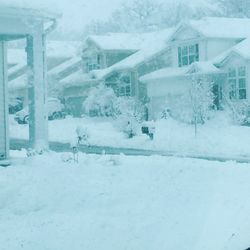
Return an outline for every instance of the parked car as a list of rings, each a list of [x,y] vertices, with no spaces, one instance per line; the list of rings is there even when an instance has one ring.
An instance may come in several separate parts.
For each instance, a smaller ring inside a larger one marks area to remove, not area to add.
[[[13,98],[15,99],[10,99],[9,102],[9,112],[10,114],[14,114],[19,111],[23,109],[23,101],[19,98]]]
[[[48,119],[51,120],[60,119],[64,119],[66,115],[66,113],[64,109],[64,105],[61,103],[59,99],[55,98],[50,98],[48,101]],[[25,108],[15,114],[15,119],[19,124],[28,124],[29,122],[29,109],[27,105]]]

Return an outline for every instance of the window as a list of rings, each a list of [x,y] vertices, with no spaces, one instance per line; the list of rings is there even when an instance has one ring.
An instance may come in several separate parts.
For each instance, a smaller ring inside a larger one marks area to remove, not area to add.
[[[129,74],[122,74],[119,79],[118,86],[118,95],[121,96],[131,96],[131,75]]]
[[[97,54],[94,54],[90,56],[86,59],[86,67],[88,72],[89,72],[93,70],[97,70],[101,68],[100,66],[101,64],[101,56]]]
[[[238,99],[242,100],[247,98],[246,83],[246,68],[245,66],[241,66],[237,68],[229,68],[228,73],[229,94],[229,98],[232,99]]]
[[[198,44],[194,44],[194,45],[185,46],[181,47],[178,48],[178,61],[179,67],[186,66],[191,64],[196,61],[199,61],[199,46]]]

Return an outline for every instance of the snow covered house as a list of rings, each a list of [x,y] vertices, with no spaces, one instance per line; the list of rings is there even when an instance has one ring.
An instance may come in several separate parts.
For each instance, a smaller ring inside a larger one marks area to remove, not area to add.
[[[37,10],[0,6],[0,65],[1,63],[0,72],[0,155],[0,164],[8,164],[9,154],[9,140],[8,109],[8,76],[7,53],[7,45],[8,41],[26,38],[27,46],[27,66],[29,69],[29,75],[28,79],[29,83],[29,106],[30,118],[29,129],[30,145],[31,147],[43,149],[48,148],[48,131],[47,127],[46,94],[47,85],[45,75],[46,64],[45,57],[45,49],[46,45],[45,41],[46,35],[54,29],[58,15]]]
[[[59,81],[65,78],[69,75],[74,73],[79,70],[82,66],[81,56],[78,56],[81,47],[81,43],[77,41],[53,41],[47,41],[47,73],[48,89],[48,93],[50,97],[58,97],[61,90],[61,85],[60,87]],[[17,98],[23,100],[25,107],[28,103],[28,88],[27,69],[26,54],[24,49],[12,48],[8,50],[8,76],[9,82],[8,86],[9,94],[10,99],[13,100]]]
[[[172,33],[174,29],[167,29],[162,31],[142,34],[135,34],[113,33],[103,36],[89,36],[86,40],[82,55],[83,65],[82,70],[67,78],[62,80],[62,86],[64,86],[64,96],[69,104],[72,108],[72,112],[78,115],[82,108],[82,104],[88,93],[90,87],[102,82],[113,88],[117,96],[133,96],[143,101],[146,101],[146,90],[145,85],[139,83],[139,77],[145,74],[169,65],[169,47],[167,43],[169,37]]]
[[[168,100],[172,100],[184,93],[189,89],[194,78],[202,78],[213,83],[213,90],[215,97],[215,104],[219,109],[221,105],[229,100],[236,101],[240,101],[250,99],[250,19],[224,18],[208,18],[210,17],[199,20],[195,20],[180,24],[169,38],[168,42],[171,52],[171,62],[169,67],[141,76],[140,81],[147,85],[147,93],[150,99],[150,110],[151,118],[158,118],[167,104]]]

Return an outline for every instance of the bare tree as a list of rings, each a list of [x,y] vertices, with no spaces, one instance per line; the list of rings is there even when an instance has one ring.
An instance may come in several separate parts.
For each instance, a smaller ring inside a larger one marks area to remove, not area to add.
[[[104,22],[98,21],[93,21],[88,25],[87,25],[85,30],[85,34],[101,34],[109,32],[147,32],[169,27],[176,25],[181,21],[189,19],[197,19],[201,18],[205,16],[209,16],[218,15],[214,8],[210,8],[211,5],[206,5],[202,4],[193,6],[191,2],[192,1],[188,2],[181,0],[172,1],[170,0],[163,3],[159,3],[154,0],[134,0],[131,2],[125,1],[122,3],[120,8],[113,12],[111,16],[108,21]]]
[[[172,100],[168,100],[168,108],[170,109],[170,113],[173,118],[182,122],[188,123],[194,125],[195,135],[197,135],[198,124],[204,124],[211,116],[211,112],[214,106],[214,95],[212,91],[213,83],[204,77],[193,76],[192,81],[188,90],[183,94],[177,98],[173,98]]]
[[[216,4],[217,2],[221,10],[221,14],[224,16],[231,17],[250,17],[250,0],[215,0]]]

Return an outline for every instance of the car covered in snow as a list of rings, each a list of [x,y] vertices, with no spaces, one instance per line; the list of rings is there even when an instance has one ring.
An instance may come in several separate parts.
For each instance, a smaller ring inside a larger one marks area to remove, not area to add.
[[[19,111],[23,109],[23,101],[19,98],[13,98],[15,99],[10,99],[9,102],[9,112],[10,114],[14,114]]]
[[[66,115],[65,109],[63,104],[61,103],[59,99],[55,98],[50,98],[48,101],[48,118],[49,120],[64,119]],[[29,122],[29,109],[27,105],[25,108],[15,114],[15,120],[20,124],[28,124]]]

